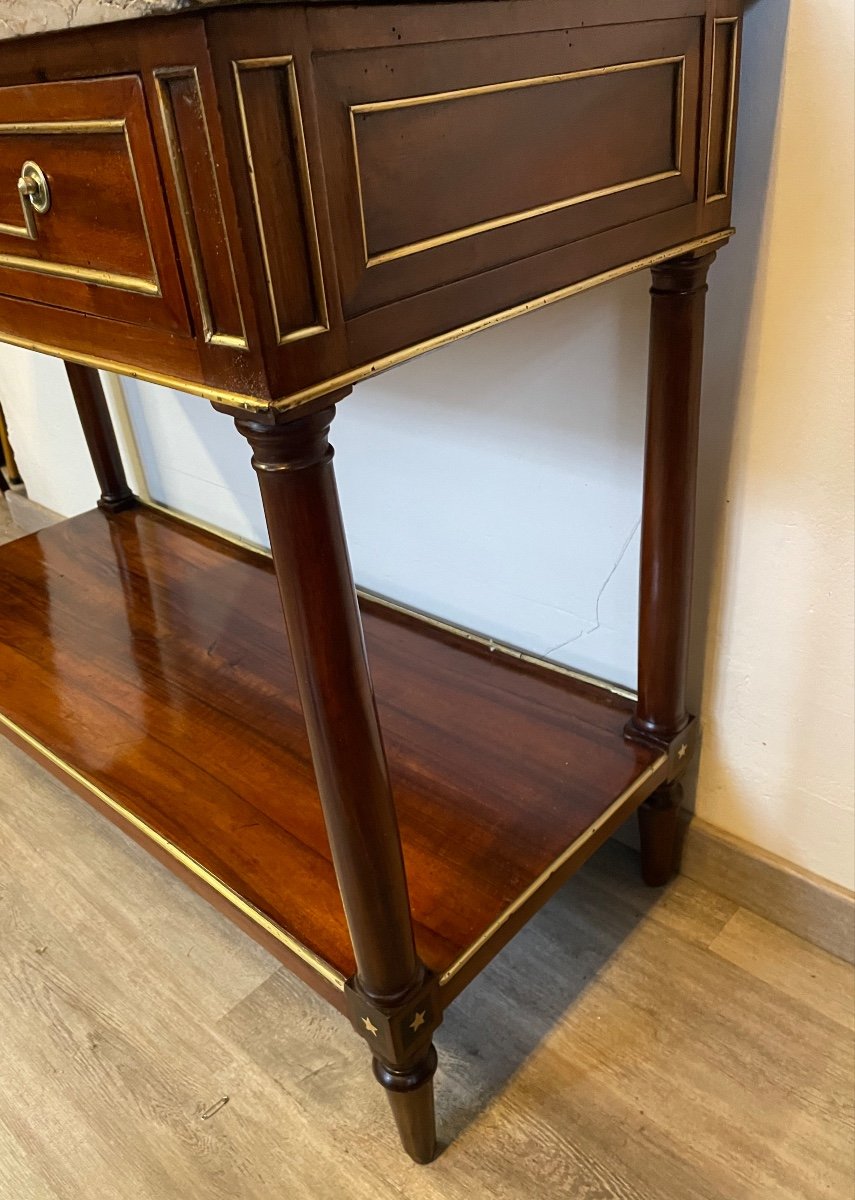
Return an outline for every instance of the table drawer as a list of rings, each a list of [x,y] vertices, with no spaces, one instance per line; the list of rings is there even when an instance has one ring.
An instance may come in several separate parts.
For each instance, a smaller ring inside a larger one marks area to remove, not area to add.
[[[188,322],[140,79],[134,75],[0,88],[0,294],[129,322],[187,331]],[[21,194],[19,178],[28,179],[32,194]]]

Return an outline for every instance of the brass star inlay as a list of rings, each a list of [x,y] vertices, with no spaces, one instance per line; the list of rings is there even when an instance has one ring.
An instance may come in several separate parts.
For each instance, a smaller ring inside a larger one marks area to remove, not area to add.
[[[424,1024],[426,1015],[424,1011],[416,1013],[412,1022],[410,1023],[409,1028],[415,1032]]]
[[[378,1029],[371,1021],[370,1017],[366,1017],[362,1019],[366,1030],[376,1037],[378,1033]]]
[[[679,759],[683,759],[687,753],[688,747],[687,743],[683,743],[678,750],[678,754],[677,755]]]

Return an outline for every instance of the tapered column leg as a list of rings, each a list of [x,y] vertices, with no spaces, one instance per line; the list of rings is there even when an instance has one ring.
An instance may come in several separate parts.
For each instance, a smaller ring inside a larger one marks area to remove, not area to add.
[[[435,1119],[433,1078],[437,1065],[437,1054],[432,1044],[427,1052],[407,1069],[392,1069],[375,1056],[373,1061],[375,1078],[386,1088],[393,1114],[402,1144],[415,1161],[423,1164],[432,1161],[436,1151]]]
[[[661,786],[639,807],[638,814],[641,853],[641,863],[642,879],[647,886],[660,887],[669,882],[677,868],[679,833],[679,817],[682,800],[682,786],[678,780]]]
[[[83,431],[101,491],[98,507],[111,512],[119,512],[136,505],[137,500],[128,485],[114,429],[98,372],[93,368],[66,362],[65,367]]]
[[[644,877],[648,883],[665,883],[673,872],[681,791],[673,784],[688,764],[687,750],[694,747],[695,737],[682,737],[690,724],[686,695],[695,517],[699,414],[702,368],[706,276],[715,254],[675,258],[652,268],[649,374],[641,550],[638,674],[638,701],[627,735],[661,747],[670,753],[671,779],[647,801],[639,813]]]
[[[286,418],[273,425],[238,418],[236,424],[253,449],[286,623],[332,855],[357,963],[357,975],[351,986],[352,1019],[374,1053],[377,1077],[388,1090],[404,1146],[417,1161],[429,1161],[435,1149],[431,1076],[424,1063],[434,1055],[429,1037],[437,1022],[430,996],[431,982],[416,955],[401,845],[337,494],[328,435],[333,407],[309,415]]]

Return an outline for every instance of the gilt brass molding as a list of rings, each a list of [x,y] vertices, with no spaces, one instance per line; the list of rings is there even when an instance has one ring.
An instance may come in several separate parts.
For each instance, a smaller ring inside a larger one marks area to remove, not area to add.
[[[710,78],[711,100],[715,82],[715,65],[718,36],[718,28],[731,24],[734,28],[729,57],[729,67],[723,167],[724,190],[710,194],[710,167],[712,143],[712,129],[711,106],[707,137],[706,171],[705,184],[705,203],[707,204],[727,198],[730,193],[736,106],[736,92],[738,77],[737,67],[739,43],[740,17],[724,17],[715,19],[713,23],[713,42]]]
[[[354,160],[358,206],[365,265],[370,268],[487,232],[615,194],[679,176],[682,170],[683,135],[685,119],[685,54],[616,64],[550,75],[457,89],[443,92],[388,100],[367,102],[349,106],[348,111]],[[675,166],[671,169],[604,187],[480,222],[371,255],[368,241],[356,122],[356,115],[450,102],[468,97],[513,91],[668,65],[678,66],[673,133]]]
[[[193,874],[336,988],[344,992],[346,979],[324,960],[279,926],[202,865],[128,809],[35,737],[1,712],[0,723],[16,737],[76,784],[82,787]]]
[[[249,175],[253,205],[277,342],[281,345],[329,331],[330,326],[321,252],[295,62],[292,55],[232,60],[232,67],[245,154]],[[280,319],[275,286],[269,257],[264,215],[261,209],[247,113],[241,80],[244,71],[284,68],[287,81],[289,115],[294,133],[302,215],[306,226],[311,275],[317,309],[318,323],[294,330],[285,330]]]
[[[220,189],[216,174],[215,161],[197,67],[192,66],[155,69],[154,77],[160,112],[174,182],[178,198],[179,211],[187,242],[194,285],[201,315],[204,339],[209,344],[247,350],[248,346],[232,251],[227,234]],[[216,328],[194,211],[190,185],[181,150],[168,83],[176,79],[190,79],[194,89],[214,185],[216,208],[219,218],[240,325],[240,334],[227,333]]]
[[[162,294],[132,146],[126,120],[122,118],[33,122],[15,122],[0,124],[0,135],[35,135],[121,133],[124,137],[152,271],[152,279],[106,270],[83,267],[65,263],[50,262],[21,255],[0,253],[0,266],[47,276],[63,278],[87,284],[112,288],[122,291],[156,297]],[[0,234],[21,235],[18,227],[0,224]]]
[[[594,838],[608,821],[630,802],[639,791],[667,766],[668,755],[662,754],[629,786],[617,798],[601,816],[545,869],[455,961],[439,978],[440,987],[447,986],[463,968],[541,888],[590,841]]]
[[[202,397],[210,402],[239,411],[252,412],[285,411],[383,372],[401,363],[519,316],[666,261],[704,248],[722,245],[732,237],[736,230],[729,228],[685,242],[598,274],[412,345],[277,399],[266,400],[120,362],[104,356],[97,356],[0,331],[0,341],[10,344]]]

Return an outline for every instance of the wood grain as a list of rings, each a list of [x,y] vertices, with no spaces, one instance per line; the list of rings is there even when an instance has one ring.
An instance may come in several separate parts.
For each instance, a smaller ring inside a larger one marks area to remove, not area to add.
[[[850,1194],[853,1078],[849,1034],[809,1003],[798,970],[786,991],[706,948],[734,916],[734,905],[681,877],[657,899],[639,883],[637,855],[613,844],[595,857],[453,1006],[437,1036],[441,1058],[438,1116],[443,1140],[460,1135],[428,1169],[404,1161],[362,1045],[348,1034],[344,1020],[20,752],[0,743],[0,913],[4,950],[0,966],[0,1017],[5,1043],[0,1065],[0,1192],[21,1200],[143,1200],[267,1200],[276,1195],[358,1200],[531,1200],[770,1200],[842,1200]],[[785,971],[793,946],[765,922],[750,944]],[[820,986],[836,987],[838,963],[819,951],[809,965]],[[206,1122],[200,1114],[226,1094],[230,1102]],[[740,922],[731,923],[730,945],[740,940]]]
[[[354,962],[332,864],[270,561],[142,507],[118,515],[88,513],[3,548],[0,560],[4,604],[0,617],[0,711],[225,882],[347,977]],[[504,657],[377,605],[363,608],[367,642],[400,823],[419,954],[440,975],[618,798],[624,796],[614,821],[628,815],[659,782],[656,752],[622,738],[630,703],[610,692]],[[584,850],[565,868],[570,871],[586,856]]]

